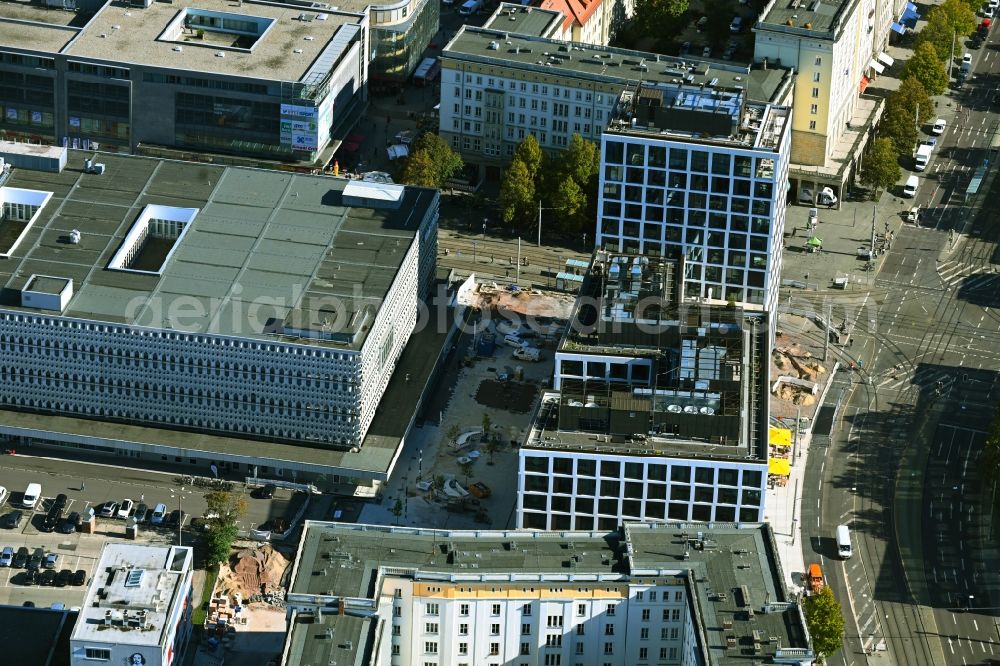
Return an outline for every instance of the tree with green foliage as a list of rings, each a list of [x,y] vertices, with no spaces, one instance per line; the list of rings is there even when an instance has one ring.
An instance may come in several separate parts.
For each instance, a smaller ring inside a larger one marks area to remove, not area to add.
[[[515,157],[504,171],[500,186],[499,197],[499,203],[502,221],[506,224],[519,227],[532,217],[535,203],[535,183],[524,160]]]
[[[813,640],[813,645],[816,652],[821,658],[833,655],[841,648],[843,643],[845,623],[841,606],[834,596],[830,587],[825,585],[821,590],[806,598],[804,606],[808,630]]]
[[[406,159],[401,172],[400,179],[405,184],[439,188],[443,186],[446,181],[461,170],[464,164],[461,156],[452,149],[448,142],[432,132],[425,132],[411,145],[410,154]]]
[[[488,413],[483,412],[482,419],[481,423],[483,431],[483,437],[484,441],[488,441],[491,437],[492,422],[491,418]]]
[[[573,233],[584,227],[587,207],[587,196],[579,184],[571,178],[565,177],[558,182],[552,195],[553,206],[560,209],[556,224],[562,232]]]
[[[519,144],[515,150],[513,158],[522,161],[526,168],[531,181],[536,183],[544,162],[544,154],[535,136],[529,133],[525,137]]]
[[[906,62],[901,76],[902,80],[913,78],[921,82],[930,96],[943,94],[948,87],[949,77],[944,67],[944,62],[939,59],[936,48],[930,42],[924,41],[917,44],[910,59]]]
[[[390,513],[394,514],[396,525],[398,526],[402,515],[404,511],[404,506],[402,500],[397,498],[394,504],[390,509]]]
[[[898,89],[888,97],[879,130],[879,136],[890,139],[894,145],[899,156],[912,154],[918,135],[918,127],[931,115],[932,103],[926,89],[921,82],[913,78],[902,80]]]
[[[887,138],[876,138],[869,149],[863,160],[859,176],[862,183],[872,188],[872,200],[878,200],[880,194],[896,184],[901,176],[901,169],[898,163],[899,156],[892,141]]]
[[[579,134],[575,132],[567,146],[562,152],[559,160],[563,177],[568,177],[575,181],[582,189],[586,188],[593,179],[597,178],[599,172],[600,158],[599,150],[596,144],[586,140]]]
[[[676,34],[683,26],[684,20],[689,7],[689,0],[636,0],[634,16],[631,27],[641,35],[647,37],[659,37],[665,34]]]
[[[960,48],[966,36],[970,35],[976,27],[976,19],[975,12],[965,0],[945,0],[940,5],[932,6],[927,15],[927,23],[917,36],[917,43],[931,43],[934,47],[942,64],[952,58],[952,50]]]
[[[233,542],[238,535],[238,522],[246,512],[248,505],[246,494],[222,491],[213,491],[204,496],[207,506],[205,514],[206,524],[206,538],[207,552],[206,559],[208,566],[214,566],[227,561],[230,555]]]

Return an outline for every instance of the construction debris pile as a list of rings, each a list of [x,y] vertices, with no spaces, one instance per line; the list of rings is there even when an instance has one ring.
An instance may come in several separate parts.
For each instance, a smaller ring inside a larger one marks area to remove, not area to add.
[[[219,596],[233,597],[238,596],[250,602],[280,603],[284,597],[283,579],[290,564],[289,560],[269,544],[265,544],[258,546],[250,547],[239,550],[231,559],[229,565],[225,565],[221,568],[217,588]]]
[[[820,362],[813,358],[811,352],[801,350],[798,345],[776,347],[772,353],[772,361],[779,376],[791,379],[791,381],[777,382],[774,392],[777,397],[796,405],[807,406],[815,403],[815,385],[822,381],[821,375],[825,374],[827,370]]]

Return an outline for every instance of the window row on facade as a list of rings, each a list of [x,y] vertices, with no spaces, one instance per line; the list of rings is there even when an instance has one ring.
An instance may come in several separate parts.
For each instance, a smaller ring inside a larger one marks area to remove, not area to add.
[[[524,469],[526,473],[546,474],[582,477],[602,477],[602,483],[630,479],[640,482],[665,482],[669,479],[673,483],[691,484],[692,480],[696,484],[757,488],[762,488],[763,472],[758,470],[693,465],[689,462],[680,463],[627,461],[592,458],[524,455]]]

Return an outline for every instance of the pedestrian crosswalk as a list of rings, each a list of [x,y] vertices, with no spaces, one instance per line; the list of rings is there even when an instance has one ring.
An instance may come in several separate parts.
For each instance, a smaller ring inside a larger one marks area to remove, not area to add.
[[[946,261],[938,265],[937,270],[939,276],[947,289],[961,286],[963,291],[978,290],[991,284],[1000,274],[992,273],[992,267],[987,267],[962,262]]]

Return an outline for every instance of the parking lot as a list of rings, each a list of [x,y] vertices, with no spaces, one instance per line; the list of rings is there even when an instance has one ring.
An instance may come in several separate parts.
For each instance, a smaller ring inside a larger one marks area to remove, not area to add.
[[[211,488],[180,486],[175,475],[77,462],[16,455],[0,457],[0,484],[10,492],[0,507],[0,551],[8,545],[15,553],[23,546],[31,552],[39,548],[58,555],[54,570],[86,570],[88,583],[105,542],[127,540],[125,519],[99,516],[101,504],[131,499],[136,505],[143,501],[148,507],[147,520],[139,526],[135,540],[140,543],[177,544],[178,524],[169,520],[180,504],[184,512],[181,534],[185,545],[192,544],[198,529],[191,521],[203,515],[206,509],[204,496]],[[86,585],[60,587],[25,583],[25,569],[0,566],[0,602],[20,605],[27,600],[41,607],[60,602],[68,607],[79,606],[83,600]],[[243,533],[280,518],[290,521],[305,499],[302,494],[278,487],[273,498],[248,498],[248,510],[238,525]],[[77,511],[85,520],[92,508],[95,513],[93,534],[78,530],[64,535],[58,529],[65,520],[59,520],[54,531],[43,531],[44,518],[59,494],[65,496],[64,518]],[[21,507],[25,488],[30,482],[41,483],[42,495],[34,510]],[[165,503],[167,511],[163,525],[150,525],[148,518],[157,503]],[[17,510],[24,515],[16,528],[8,527],[5,518]],[[235,484],[234,490],[243,491],[243,484]]]

